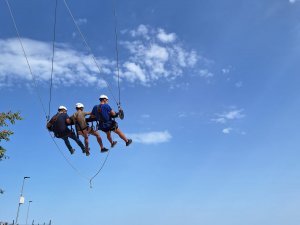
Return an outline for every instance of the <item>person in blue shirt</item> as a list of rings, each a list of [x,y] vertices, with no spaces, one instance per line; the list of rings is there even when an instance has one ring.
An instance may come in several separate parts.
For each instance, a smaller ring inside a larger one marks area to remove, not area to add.
[[[132,140],[127,138],[121,130],[119,129],[118,124],[114,119],[118,116],[118,113],[114,112],[114,111],[110,106],[108,103],[108,97],[105,95],[100,95],[99,100],[100,100],[100,104],[93,107],[93,109],[91,113],[91,117],[95,117],[99,123],[98,125],[98,129],[101,130],[106,133],[107,137],[107,138],[111,144],[111,147],[114,147],[117,143],[117,141],[113,141],[111,135],[111,131],[115,132],[125,143],[127,147],[128,146],[132,143]]]
[[[53,116],[49,122],[52,126],[52,130],[54,133],[55,137],[63,139],[65,143],[71,154],[72,154],[76,151],[72,147],[70,143],[68,138],[72,139],[78,144],[84,154],[85,152],[85,148],[82,142],[77,137],[73,131],[68,128],[68,125],[71,124],[71,120],[68,115],[67,112],[67,108],[64,106],[59,106],[58,111],[58,113],[54,116]]]

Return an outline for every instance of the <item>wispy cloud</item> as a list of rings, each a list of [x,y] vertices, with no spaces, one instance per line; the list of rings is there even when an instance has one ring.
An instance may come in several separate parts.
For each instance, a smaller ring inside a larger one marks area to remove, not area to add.
[[[201,69],[200,71],[199,69],[199,74],[200,76],[205,78],[209,78],[214,76],[212,72],[211,72],[207,69]]]
[[[87,24],[88,20],[85,18],[78,18],[80,19],[76,20],[77,25],[80,25]]]
[[[244,110],[245,109],[236,109],[236,107],[230,107],[231,109],[222,113],[216,113],[214,118],[213,118],[210,120],[217,124],[222,124],[223,127],[225,123],[226,125],[225,129],[224,126],[221,131],[222,131],[223,134],[230,134],[233,132],[239,134],[245,135],[246,134],[243,130],[242,133],[239,128],[235,126],[233,124],[238,120],[239,120],[245,117]]]
[[[171,33],[167,34],[163,29],[158,29],[158,31],[157,38],[161,41],[165,43],[167,43],[174,42],[176,38],[176,34],[175,33]]]
[[[77,51],[64,44],[57,44],[55,53],[55,57],[53,79],[53,84],[56,85],[72,86],[70,85],[83,86],[98,85],[103,87],[104,81],[101,77],[111,73],[112,69],[113,63],[106,59],[98,58],[98,62],[101,67],[101,74],[100,76],[97,68],[91,59],[90,56]],[[33,80],[18,40],[14,38],[12,39],[0,40],[0,86],[11,86],[18,82],[29,83]],[[52,45],[49,43],[23,38],[22,41],[35,79],[42,83],[49,82],[51,70]]]
[[[136,29],[128,31],[123,31],[124,35],[129,34],[128,41],[121,42],[121,45],[127,49],[130,54],[128,59],[124,62],[122,67],[121,76],[131,82],[138,82],[144,85],[150,85],[158,80],[163,79],[171,81],[184,75],[184,71],[196,69],[199,63],[206,64],[209,60],[202,56],[201,56],[193,49],[189,50],[183,45],[175,33],[169,33],[161,28],[154,28],[145,25],[141,25]],[[205,67],[203,70],[199,69],[197,71],[201,76],[205,77],[213,75]]]
[[[241,130],[238,128],[227,127],[222,129],[222,133],[226,135],[233,134],[233,133],[235,134],[242,135],[246,135],[246,132],[242,130]]]
[[[145,144],[157,144],[166,142],[170,141],[172,137],[170,133],[167,131],[155,131],[157,132],[139,133],[128,134],[133,140],[135,142]]]
[[[120,59],[120,79],[129,83],[140,84],[150,86],[162,80],[169,81],[171,86],[175,79],[183,76],[187,72],[194,71],[194,74],[198,74],[205,79],[214,75],[205,66],[211,61],[200,55],[195,50],[187,48],[175,33],[170,33],[161,28],[154,28],[144,25],[140,25],[136,29],[121,32],[126,41],[120,41],[120,46],[129,53],[127,58]],[[105,57],[95,56],[101,70],[100,74],[90,55],[75,49],[68,44],[62,43],[56,43],[55,53],[53,82],[56,86],[60,85],[67,86],[102,86],[106,84],[104,80],[114,77],[115,64],[115,60]],[[32,81],[32,77],[29,71],[22,51],[19,42],[15,37],[10,39],[0,39],[0,86],[12,86],[17,83],[28,84]],[[26,51],[31,68],[36,79],[40,82],[44,83],[49,82],[51,71],[52,43],[29,39],[21,38],[22,42]],[[79,19],[76,23],[83,24],[87,23],[86,19]]]
[[[244,117],[246,116],[243,113],[244,110],[242,109],[233,109],[235,110],[230,110],[230,111],[219,114],[216,114],[216,118],[214,118],[211,120],[217,123],[221,123],[223,124],[230,120],[234,120],[243,118]]]
[[[289,0],[289,3],[293,4],[296,3],[297,0]]]
[[[232,130],[232,128],[228,127],[229,128],[225,128],[221,131],[225,134],[229,134]]]
[[[221,70],[223,74],[228,74],[230,71],[230,69],[228,68],[224,68]]]

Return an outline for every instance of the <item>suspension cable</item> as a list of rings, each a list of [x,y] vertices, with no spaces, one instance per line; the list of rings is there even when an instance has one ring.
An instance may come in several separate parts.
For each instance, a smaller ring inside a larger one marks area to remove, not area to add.
[[[33,74],[27,55],[23,46],[23,44],[20,36],[19,33],[14,17],[9,3],[8,0],[5,0],[9,10],[16,32],[18,36],[19,41],[24,55],[26,59],[27,65],[29,69],[31,75],[34,82],[34,83],[37,93],[40,103],[42,106],[44,113],[47,119],[47,114],[43,103],[41,99],[41,97],[39,93],[37,83]],[[109,155],[108,153],[107,155],[99,170],[97,172],[92,178],[90,178],[82,174],[70,161],[64,154],[52,135],[51,135],[50,131],[48,131],[50,136],[56,147],[60,153],[72,169],[76,172],[78,176],[87,180],[90,182],[90,186],[92,189],[92,180],[97,176],[104,166],[106,162]],[[53,62],[54,54],[53,52],[52,64],[53,66]]]
[[[91,177],[89,181],[90,183],[90,188],[92,188],[92,181],[101,171],[104,167],[109,156],[110,152],[110,150],[109,150],[104,161],[97,172],[96,172],[94,176]]]
[[[114,24],[115,40],[115,44],[116,60],[117,71],[118,89],[119,99],[118,106],[122,105],[121,104],[120,89],[120,76],[119,61],[119,57],[118,40],[118,24],[116,8],[116,2],[115,0],[111,0],[113,1],[113,8],[114,20]]]
[[[53,136],[52,136],[50,131],[48,131],[49,134],[56,147],[65,160],[68,164],[77,174],[79,176],[82,178],[87,179],[85,180],[90,180],[89,177],[86,176],[79,171],[70,161],[65,155],[55,140]]]
[[[56,0],[55,5],[54,20],[53,35],[52,52],[51,70],[50,82],[49,99],[49,104],[48,109],[49,109],[48,113],[47,120],[50,120],[51,107],[52,95],[53,77],[54,65],[55,47],[56,37],[56,30],[57,12],[57,6],[58,0]]]
[[[35,89],[36,89],[39,101],[42,106],[42,108],[47,119],[47,115],[46,110],[42,101],[38,88],[37,82],[33,73],[26,53],[20,36],[19,31],[16,24],[13,14],[12,10],[8,1],[9,0],[5,0],[9,10],[12,21],[14,25],[15,30],[17,34],[19,42],[23,52],[23,54],[26,60],[27,65],[29,69],[30,73],[31,74]]]
[[[101,75],[101,70],[99,64],[98,64],[96,59],[91,49],[86,40],[86,39],[80,29],[70,9],[66,1],[64,0],[64,3],[74,23],[84,43],[88,51],[89,51],[98,70],[100,75]],[[118,105],[118,101],[117,101],[109,84],[105,79],[103,79],[107,86],[107,87],[111,94],[113,98],[117,105]]]

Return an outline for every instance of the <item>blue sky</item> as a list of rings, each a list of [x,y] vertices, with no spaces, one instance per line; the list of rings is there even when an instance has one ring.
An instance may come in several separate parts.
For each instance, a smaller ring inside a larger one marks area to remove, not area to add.
[[[105,166],[93,182],[93,187],[89,188],[89,180],[97,171],[105,160],[106,154],[101,154],[94,137],[90,137],[91,157],[84,156],[74,142],[70,142],[77,151],[71,157],[62,141],[57,138],[58,150],[45,128],[46,120],[42,105],[48,114],[54,13],[54,1],[23,1],[9,0],[27,55],[37,86],[33,81],[20,46],[5,0],[0,3],[0,79],[1,111],[20,111],[24,119],[9,127],[15,131],[10,142],[2,142],[10,158],[0,163],[0,187],[6,191],[0,198],[0,221],[12,222],[16,217],[19,195],[24,176],[30,176],[24,187],[25,204],[20,209],[19,224],[25,224],[28,201],[32,200],[29,219],[41,223],[51,220],[53,224],[64,225],[85,224],[135,225],[161,224],[250,225],[256,224],[273,225],[298,225],[300,221],[298,210],[300,202],[299,129],[300,123],[298,119],[300,107],[299,89],[300,25],[300,0],[229,1],[154,1],[134,0],[116,2],[117,15],[121,97],[122,106],[125,112],[125,119],[119,122],[121,130],[134,140],[129,148],[115,135],[118,144],[110,153]],[[112,108],[117,108],[112,96],[118,97],[114,32],[113,1],[80,1],[67,2],[100,67],[99,71],[81,39],[63,1],[58,3],[51,112],[52,116],[59,105],[65,105],[72,115],[76,102],[82,102],[89,112],[97,102],[100,94],[108,94]],[[106,137],[101,133],[105,145],[109,147]],[[111,85],[111,93],[106,86],[106,81]]]

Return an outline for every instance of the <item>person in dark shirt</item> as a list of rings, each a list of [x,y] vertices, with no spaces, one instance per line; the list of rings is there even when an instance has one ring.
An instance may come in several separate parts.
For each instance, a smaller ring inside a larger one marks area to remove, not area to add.
[[[75,133],[71,131],[68,127],[69,124],[71,124],[71,120],[68,115],[67,112],[67,108],[64,106],[59,106],[58,111],[56,115],[52,117],[49,123],[52,124],[52,130],[54,133],[55,137],[63,139],[65,143],[71,154],[72,154],[76,151],[72,147],[70,143],[69,138],[73,139],[79,146],[82,150],[83,153],[85,153],[85,148],[83,144],[80,140],[75,134]]]
[[[108,98],[106,95],[102,95],[99,97],[100,103],[101,104],[93,106],[93,109],[91,113],[91,117],[96,117],[96,118],[99,123],[98,129],[101,130],[106,133],[107,137],[107,138],[111,144],[111,147],[114,147],[117,142],[112,140],[111,133],[111,131],[113,131],[125,142],[126,146],[129,146],[132,142],[132,140],[127,138],[124,134],[118,127],[118,123],[113,119],[118,116],[118,113],[114,112],[114,111],[108,104]]]

